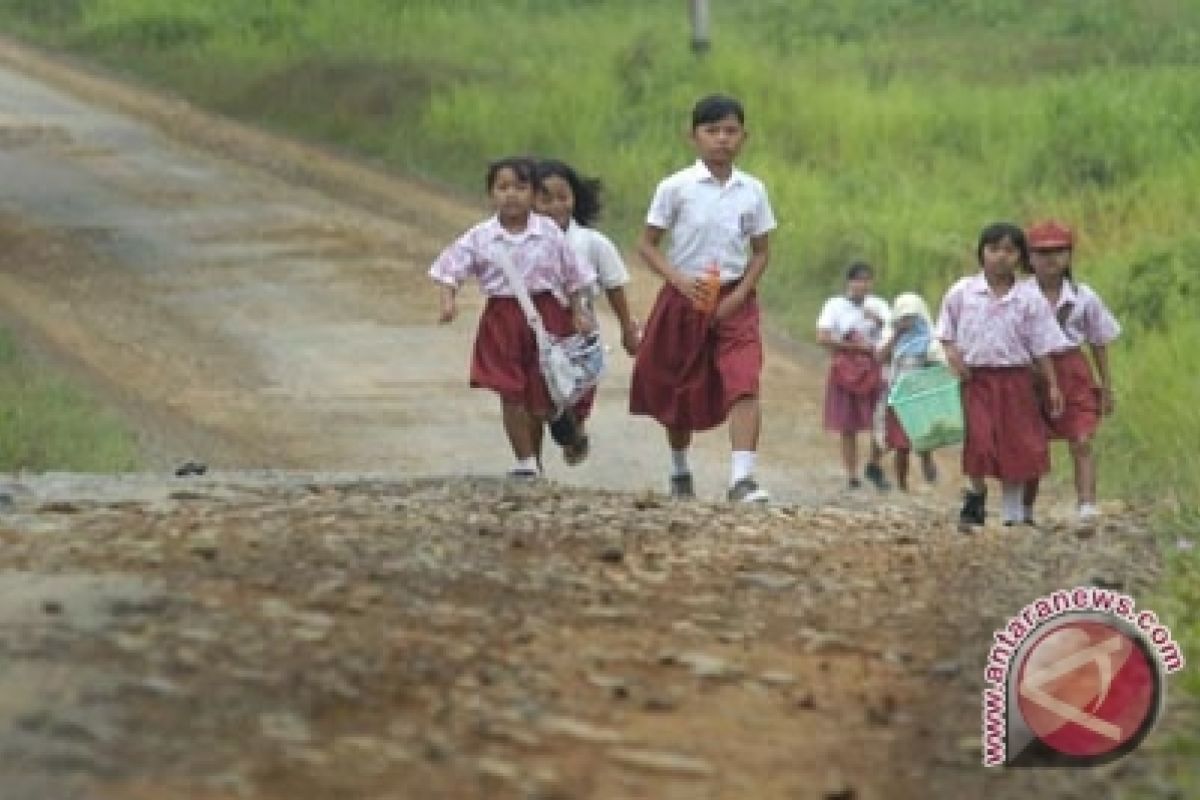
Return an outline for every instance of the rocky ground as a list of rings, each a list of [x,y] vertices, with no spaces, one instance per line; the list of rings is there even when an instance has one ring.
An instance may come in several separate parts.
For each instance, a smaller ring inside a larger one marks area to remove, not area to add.
[[[1097,582],[1143,593],[1157,579],[1153,551],[1136,514],[1125,511],[1089,540],[1061,530],[960,534],[930,508],[851,510],[833,506],[754,509],[672,501],[652,493],[587,492],[550,483],[530,486],[483,479],[392,482],[381,477],[258,473],[187,479],[49,477],[13,484],[0,525],[0,654],[0,774],[7,798],[378,798],[736,798],[1103,797],[1150,780],[1146,753],[1094,773],[1013,773],[981,770],[978,735],[982,667],[990,633],[1027,600],[1052,588]],[[36,689],[16,698],[1,689],[17,680]]]

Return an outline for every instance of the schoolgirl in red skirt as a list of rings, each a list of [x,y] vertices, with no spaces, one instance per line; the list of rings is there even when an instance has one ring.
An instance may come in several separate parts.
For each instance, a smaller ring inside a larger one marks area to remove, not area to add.
[[[603,292],[620,327],[622,345],[629,356],[635,355],[641,331],[630,310],[624,287],[630,282],[629,273],[617,249],[608,237],[592,227],[601,211],[601,181],[583,177],[571,166],[559,160],[548,159],[537,162],[535,174],[535,209],[554,220],[563,231],[578,260],[591,266],[597,275],[597,281],[585,293],[585,305],[594,316],[595,298]],[[564,460],[571,465],[581,463],[588,455],[591,443],[585,425],[594,404],[596,387],[591,387],[560,420],[551,425],[551,433],[562,440]]]
[[[1031,363],[1047,378],[1046,398],[1051,417],[1062,415],[1063,399],[1048,356],[1067,347],[1066,339],[1037,288],[1017,278],[1017,268],[1028,264],[1028,247],[1021,227],[1008,223],[995,223],[982,230],[976,250],[981,272],[956,282],[943,299],[936,334],[944,346],[948,363],[963,381],[962,390],[966,431],[962,459],[963,469],[970,482],[960,514],[960,524],[965,528],[984,525],[986,514],[986,477],[998,478],[1003,485],[1002,521],[1015,525],[1025,519],[1022,503],[1024,483],[1045,473],[1049,467],[1047,432],[1035,391]]]
[[[746,134],[744,108],[736,99],[716,94],[697,101],[692,114],[692,140],[699,158],[695,164],[659,182],[637,250],[648,266],[664,279],[639,344],[631,383],[630,412],[654,417],[665,429],[671,454],[670,490],[673,497],[695,497],[689,455],[693,432],[711,429],[730,419],[731,473],[727,499],[737,502],[766,502],[768,494],[754,475],[760,426],[759,381],[763,358],[756,287],[768,264],[768,235],[776,223],[763,183],[733,166]],[[671,247],[665,255],[658,247],[669,231]]]
[[[1067,441],[1073,461],[1079,520],[1084,525],[1093,523],[1098,514],[1096,503],[1096,468],[1091,442],[1103,415],[1111,414],[1114,406],[1106,347],[1120,335],[1120,326],[1097,294],[1088,286],[1075,282],[1072,275],[1074,236],[1070,228],[1060,222],[1049,220],[1032,225],[1027,232],[1033,280],[1052,310],[1071,347],[1052,355],[1055,374],[1064,399],[1064,411],[1060,417],[1046,419],[1051,438]],[[1032,509],[1037,497],[1039,480],[1033,479],[1026,483],[1024,502],[1027,516],[1032,519]],[[1098,384],[1083,348],[1089,346],[1100,380]]]
[[[591,331],[592,319],[583,308],[582,291],[596,279],[591,267],[578,261],[559,227],[549,218],[532,212],[534,162],[523,158],[504,158],[489,165],[485,183],[496,214],[471,228],[439,255],[428,273],[441,286],[440,323],[450,323],[457,314],[456,293],[467,277],[475,277],[487,299],[480,319],[470,367],[470,386],[491,390],[500,396],[504,428],[517,463],[509,475],[523,479],[536,478],[541,472],[540,455],[545,421],[553,407],[540,370],[536,340],[498,258],[505,252],[520,275],[547,331],[557,335]]]

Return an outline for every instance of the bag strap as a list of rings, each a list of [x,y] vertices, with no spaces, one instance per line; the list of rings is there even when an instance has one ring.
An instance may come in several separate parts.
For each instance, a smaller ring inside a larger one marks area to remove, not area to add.
[[[509,252],[502,245],[493,249],[493,255],[503,271],[508,282],[525,315],[527,322],[540,342],[547,334],[540,315],[533,303],[524,282],[518,272]]]

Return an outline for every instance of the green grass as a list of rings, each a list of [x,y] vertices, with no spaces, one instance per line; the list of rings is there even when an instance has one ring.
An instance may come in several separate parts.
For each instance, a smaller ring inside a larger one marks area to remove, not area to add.
[[[605,180],[608,189],[606,227],[622,241],[631,242],[657,179],[690,161],[686,117],[696,97],[718,89],[745,100],[750,134],[741,165],[766,180],[780,224],[764,292],[774,320],[800,337],[811,336],[816,310],[851,259],[866,258],[879,268],[881,293],[921,290],[933,306],[951,280],[971,269],[975,237],[989,221],[1057,214],[1079,230],[1076,274],[1106,297],[1126,328],[1112,355],[1119,410],[1101,434],[1103,493],[1174,498],[1191,509],[1200,495],[1200,324],[1194,315],[1200,288],[1200,192],[1200,99],[1195,76],[1200,60],[1200,3],[1186,0],[728,0],[713,3],[713,49],[702,60],[689,53],[685,4],[606,0],[0,0],[0,23],[30,39],[88,56],[241,118],[339,146],[480,197],[484,163],[512,152],[556,155]],[[1193,628],[1182,637],[1189,651],[1200,654],[1200,634]],[[1186,580],[1172,580],[1169,592],[1191,598]]]
[[[80,391],[21,354],[9,333],[0,332],[0,472],[45,471],[116,472],[134,469],[139,463],[134,439],[118,420],[100,411],[96,404]]]

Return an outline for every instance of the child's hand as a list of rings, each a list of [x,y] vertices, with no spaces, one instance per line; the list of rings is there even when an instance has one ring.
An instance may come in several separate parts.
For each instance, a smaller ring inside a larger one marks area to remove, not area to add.
[[[588,334],[593,332],[596,328],[596,324],[594,319],[590,313],[583,309],[576,309],[573,313],[573,321],[576,332],[580,334]]]
[[[956,348],[946,347],[946,354],[947,363],[954,374],[958,376],[961,381],[967,381],[970,377],[970,372],[961,355]]]
[[[703,278],[689,276],[680,271],[676,270],[671,280],[671,284],[694,305],[702,303],[706,296],[706,287]]]
[[[1056,419],[1063,415],[1065,408],[1065,404],[1063,396],[1057,384],[1054,384],[1049,387],[1047,395],[1048,407],[1048,411],[1051,418]]]
[[[713,314],[711,324],[715,324],[727,318],[740,308],[746,299],[746,294],[739,288],[729,293],[718,302],[716,309]]]
[[[637,322],[631,321],[629,325],[623,327],[622,334],[622,345],[628,356],[634,357],[641,341],[641,330]]]
[[[438,320],[439,324],[448,324],[456,317],[457,311],[456,304],[453,298],[444,298],[442,301]]]

